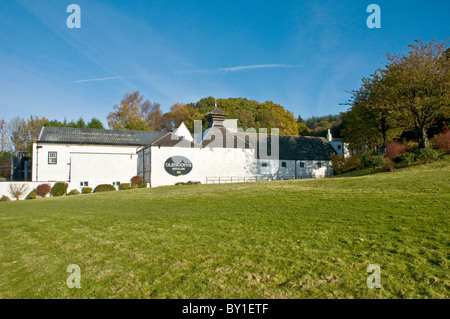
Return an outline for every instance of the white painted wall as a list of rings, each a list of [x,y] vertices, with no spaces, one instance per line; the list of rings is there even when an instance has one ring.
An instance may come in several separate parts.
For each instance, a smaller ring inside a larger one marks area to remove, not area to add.
[[[333,171],[331,167],[331,161],[327,161],[305,160],[281,160],[259,160],[260,174],[269,176],[273,179],[297,179],[316,178],[320,178],[333,175]],[[282,167],[282,162],[286,162],[286,167]],[[267,167],[263,167],[263,163],[267,163]],[[318,162],[320,162],[321,166],[319,169]],[[303,162],[303,167],[300,166]]]
[[[277,160],[255,160],[255,154],[253,149],[217,148],[202,148],[162,147],[152,146],[150,157],[147,152],[144,160],[146,175],[151,170],[151,187],[158,186],[173,185],[179,182],[197,181],[205,183],[215,179],[230,180],[235,177],[235,181],[244,180],[239,178],[263,177],[274,180],[314,178],[319,178],[329,176],[333,174],[330,161],[311,161]],[[167,159],[173,156],[183,156],[189,159],[193,165],[192,171],[186,175],[178,176],[173,176],[166,172],[164,165]],[[143,170],[140,165],[139,172],[142,177]],[[140,163],[141,163],[143,150],[140,153]],[[282,167],[282,162],[286,162],[286,167]],[[319,169],[317,162],[322,163]],[[300,167],[302,162],[305,167]],[[267,166],[263,166],[265,162]]]
[[[69,190],[85,187],[84,182],[88,182],[88,187],[95,188],[98,184],[129,183],[131,178],[139,174],[153,186],[173,185],[179,182],[198,181],[205,184],[207,178],[230,177],[242,177],[265,176],[272,179],[317,178],[332,175],[331,165],[329,161],[320,161],[323,167],[317,168],[317,161],[269,160],[255,160],[255,151],[251,149],[212,147],[201,148],[179,147],[163,147],[153,146],[136,153],[140,148],[132,146],[113,146],[39,143],[39,150],[36,143],[33,146],[33,180],[39,183],[61,181],[69,183]],[[193,170],[188,175],[174,176],[167,173],[164,167],[165,160],[173,156],[183,156],[189,159],[193,164]],[[48,164],[48,152],[57,152],[57,164]],[[286,162],[286,167],[282,167],[282,162]],[[261,163],[267,163],[267,167],[263,167]],[[304,168],[300,167],[300,163],[304,163]]]
[[[47,182],[48,181],[62,181],[70,183],[69,189],[80,189],[85,186],[80,184],[82,182],[88,182],[88,187],[94,188],[100,184],[111,184],[114,182],[129,183],[131,178],[137,174],[137,164],[138,157],[136,153],[138,147],[130,146],[84,145],[73,144],[61,145],[63,144],[39,143],[40,144],[33,143],[33,161],[32,165],[33,171],[33,181]],[[48,164],[48,152],[57,152],[57,164]]]

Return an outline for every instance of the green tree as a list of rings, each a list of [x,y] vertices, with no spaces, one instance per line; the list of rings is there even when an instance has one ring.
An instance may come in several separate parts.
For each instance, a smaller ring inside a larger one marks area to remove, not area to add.
[[[86,123],[82,117],[80,117],[78,121],[76,123],[76,127],[79,128],[86,128]]]
[[[8,130],[10,134],[10,140],[15,152],[16,151],[28,151],[28,150],[32,144],[32,137],[28,128],[27,123],[23,118],[19,117],[14,117],[8,124]]]
[[[448,41],[441,42],[434,40],[425,43],[421,40],[416,40],[414,44],[409,45],[408,55],[388,55],[388,61],[386,77],[388,78],[392,89],[391,102],[398,118],[403,119],[403,128],[412,130],[416,133],[420,147],[428,147],[428,132],[442,114],[447,115],[450,113],[450,65]]]
[[[401,133],[396,115],[393,109],[392,96],[392,85],[389,77],[385,76],[386,71],[382,70],[377,70],[370,78],[363,78],[360,89],[352,91],[352,96],[349,102],[352,107],[348,112],[342,115],[343,121],[343,131],[344,138],[350,145],[350,147],[356,149],[365,146],[372,148],[379,146],[386,146],[393,138],[398,137]]]
[[[140,95],[140,91],[136,91],[132,93],[126,93],[123,98],[119,105],[114,105],[113,111],[108,114],[107,118],[108,122],[108,126],[112,129],[124,129],[139,128],[142,130],[149,130],[150,128],[144,118],[143,114],[145,115],[151,104],[149,100],[144,100],[144,97]]]
[[[0,119],[0,153],[4,154],[3,153],[11,150],[10,137],[9,135],[8,124],[4,119]]]
[[[94,117],[95,118],[92,118],[90,122],[87,123],[86,128],[95,129],[104,129],[103,123],[98,119]]]

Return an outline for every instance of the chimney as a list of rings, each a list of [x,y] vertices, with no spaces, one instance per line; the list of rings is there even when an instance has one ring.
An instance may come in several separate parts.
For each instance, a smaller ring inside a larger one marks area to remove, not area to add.
[[[332,136],[331,131],[332,130],[328,129],[327,135],[327,139],[330,143],[332,140]]]

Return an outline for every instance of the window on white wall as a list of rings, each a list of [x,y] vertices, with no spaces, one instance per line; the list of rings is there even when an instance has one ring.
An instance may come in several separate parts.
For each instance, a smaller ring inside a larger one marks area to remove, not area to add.
[[[87,181],[83,181],[81,182],[80,183],[80,187],[84,187],[89,186],[89,183]]]
[[[321,167],[321,162],[317,162],[317,168],[321,168],[322,166]]]
[[[298,163],[300,164],[300,168],[304,168],[304,163],[302,162]]]
[[[286,168],[286,162],[282,162],[281,165],[283,168]]]
[[[48,152],[48,164],[57,164],[57,152]]]
[[[262,163],[261,166],[263,167],[267,167],[267,163]]]

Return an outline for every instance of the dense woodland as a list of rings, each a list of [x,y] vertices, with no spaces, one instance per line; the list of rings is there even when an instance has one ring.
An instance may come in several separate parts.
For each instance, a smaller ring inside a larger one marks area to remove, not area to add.
[[[350,108],[341,114],[309,118],[305,120],[299,115],[296,119],[294,114],[282,106],[271,101],[260,102],[243,98],[216,99],[210,96],[193,103],[177,103],[171,106],[169,112],[163,113],[159,103],[149,101],[137,91],[125,94],[122,100],[112,108],[106,119],[109,129],[128,130],[171,131],[183,122],[193,132],[194,120],[203,120],[204,127],[208,124],[204,116],[217,104],[219,108],[228,113],[228,118],[238,119],[238,126],[244,129],[251,128],[279,128],[280,135],[325,136],[329,128],[334,137],[343,137],[353,150],[385,148],[392,141],[416,141],[421,149],[427,147],[431,138],[448,130],[450,122],[450,53],[449,42],[430,41],[426,43],[418,40],[408,46],[408,53],[395,55],[387,54],[387,62],[384,68],[376,69],[372,75],[362,79],[361,88],[350,91],[351,98],[343,104]],[[50,126],[105,129],[101,120],[94,118],[87,122],[82,118],[69,121],[50,120],[44,117],[33,115],[26,119],[16,117],[8,121],[0,118],[0,152],[5,159],[5,153],[17,151],[29,151],[33,142],[37,139],[42,126]]]

